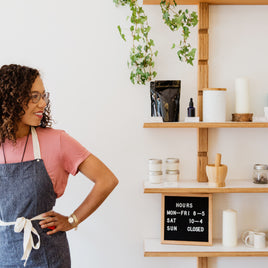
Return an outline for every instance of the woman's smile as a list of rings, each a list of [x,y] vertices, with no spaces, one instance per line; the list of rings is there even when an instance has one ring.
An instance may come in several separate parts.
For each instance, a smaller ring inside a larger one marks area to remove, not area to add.
[[[43,111],[39,111],[33,114],[35,114],[39,119],[40,117],[40,121],[42,119],[43,115]]]

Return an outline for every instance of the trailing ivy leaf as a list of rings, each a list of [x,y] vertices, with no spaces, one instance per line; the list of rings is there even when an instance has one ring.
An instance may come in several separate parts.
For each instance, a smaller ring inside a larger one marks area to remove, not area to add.
[[[121,27],[118,25],[117,27],[119,31],[119,33],[123,40],[126,41],[125,35],[123,33],[122,35]]]
[[[140,45],[138,45],[137,48],[138,51],[141,51],[142,50],[142,46]]]
[[[193,48],[189,53],[189,56],[194,58],[195,57],[196,49],[197,48]]]
[[[150,46],[154,46],[154,41],[151,39],[150,38],[149,44]]]
[[[141,37],[139,36],[141,35],[134,35],[134,40],[139,41]]]
[[[131,72],[130,77],[131,82],[134,84],[135,84],[135,79],[134,81],[135,75],[133,72]]]
[[[174,49],[176,45],[174,44],[176,43],[173,43],[171,48]]]
[[[187,63],[193,66],[193,58],[191,57],[187,59]]]
[[[184,26],[183,29],[183,33],[184,39],[187,39],[189,36],[190,32],[188,27]]]
[[[145,45],[144,48],[143,48],[146,53],[148,52],[149,48],[149,46]]]
[[[163,19],[166,21],[170,20],[169,19],[169,13],[168,12],[164,12],[163,15]]]

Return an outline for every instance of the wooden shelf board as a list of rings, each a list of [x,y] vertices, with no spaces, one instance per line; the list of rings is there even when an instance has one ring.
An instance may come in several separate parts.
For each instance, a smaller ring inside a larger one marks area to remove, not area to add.
[[[213,241],[213,246],[201,246],[177,245],[161,244],[160,239],[144,239],[144,256],[147,257],[229,257],[236,256],[234,257],[242,256],[240,257],[255,256],[268,256],[268,247],[261,249],[256,249],[247,247],[241,242],[237,247],[229,248],[222,246],[221,240],[217,240]]]
[[[225,187],[213,187],[209,186],[207,182],[198,182],[195,180],[182,180],[178,182],[163,182],[158,184],[154,184],[147,181],[144,182],[144,193],[172,193],[176,194],[181,193],[268,193],[268,184],[254,184],[251,179],[243,180],[238,179],[228,180],[227,178]]]
[[[177,4],[184,5],[196,5],[200,3],[207,3],[215,5],[268,5],[268,0],[177,0]],[[143,0],[143,4],[146,5],[156,5],[160,4],[161,0]]]
[[[148,123],[144,123],[143,127],[146,128],[268,128],[268,122],[224,122],[220,123],[202,122],[191,123],[185,122],[174,122],[156,123],[146,122]]]

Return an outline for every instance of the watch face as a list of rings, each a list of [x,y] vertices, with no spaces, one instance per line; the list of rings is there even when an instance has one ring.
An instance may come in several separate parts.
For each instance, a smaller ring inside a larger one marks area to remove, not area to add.
[[[71,217],[69,217],[68,220],[69,223],[72,224],[74,223],[74,219]]]

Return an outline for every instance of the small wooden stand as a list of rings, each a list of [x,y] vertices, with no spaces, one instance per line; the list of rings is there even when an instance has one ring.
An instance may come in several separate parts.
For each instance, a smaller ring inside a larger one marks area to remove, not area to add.
[[[232,114],[232,121],[235,122],[252,122],[253,113],[236,113]]]

